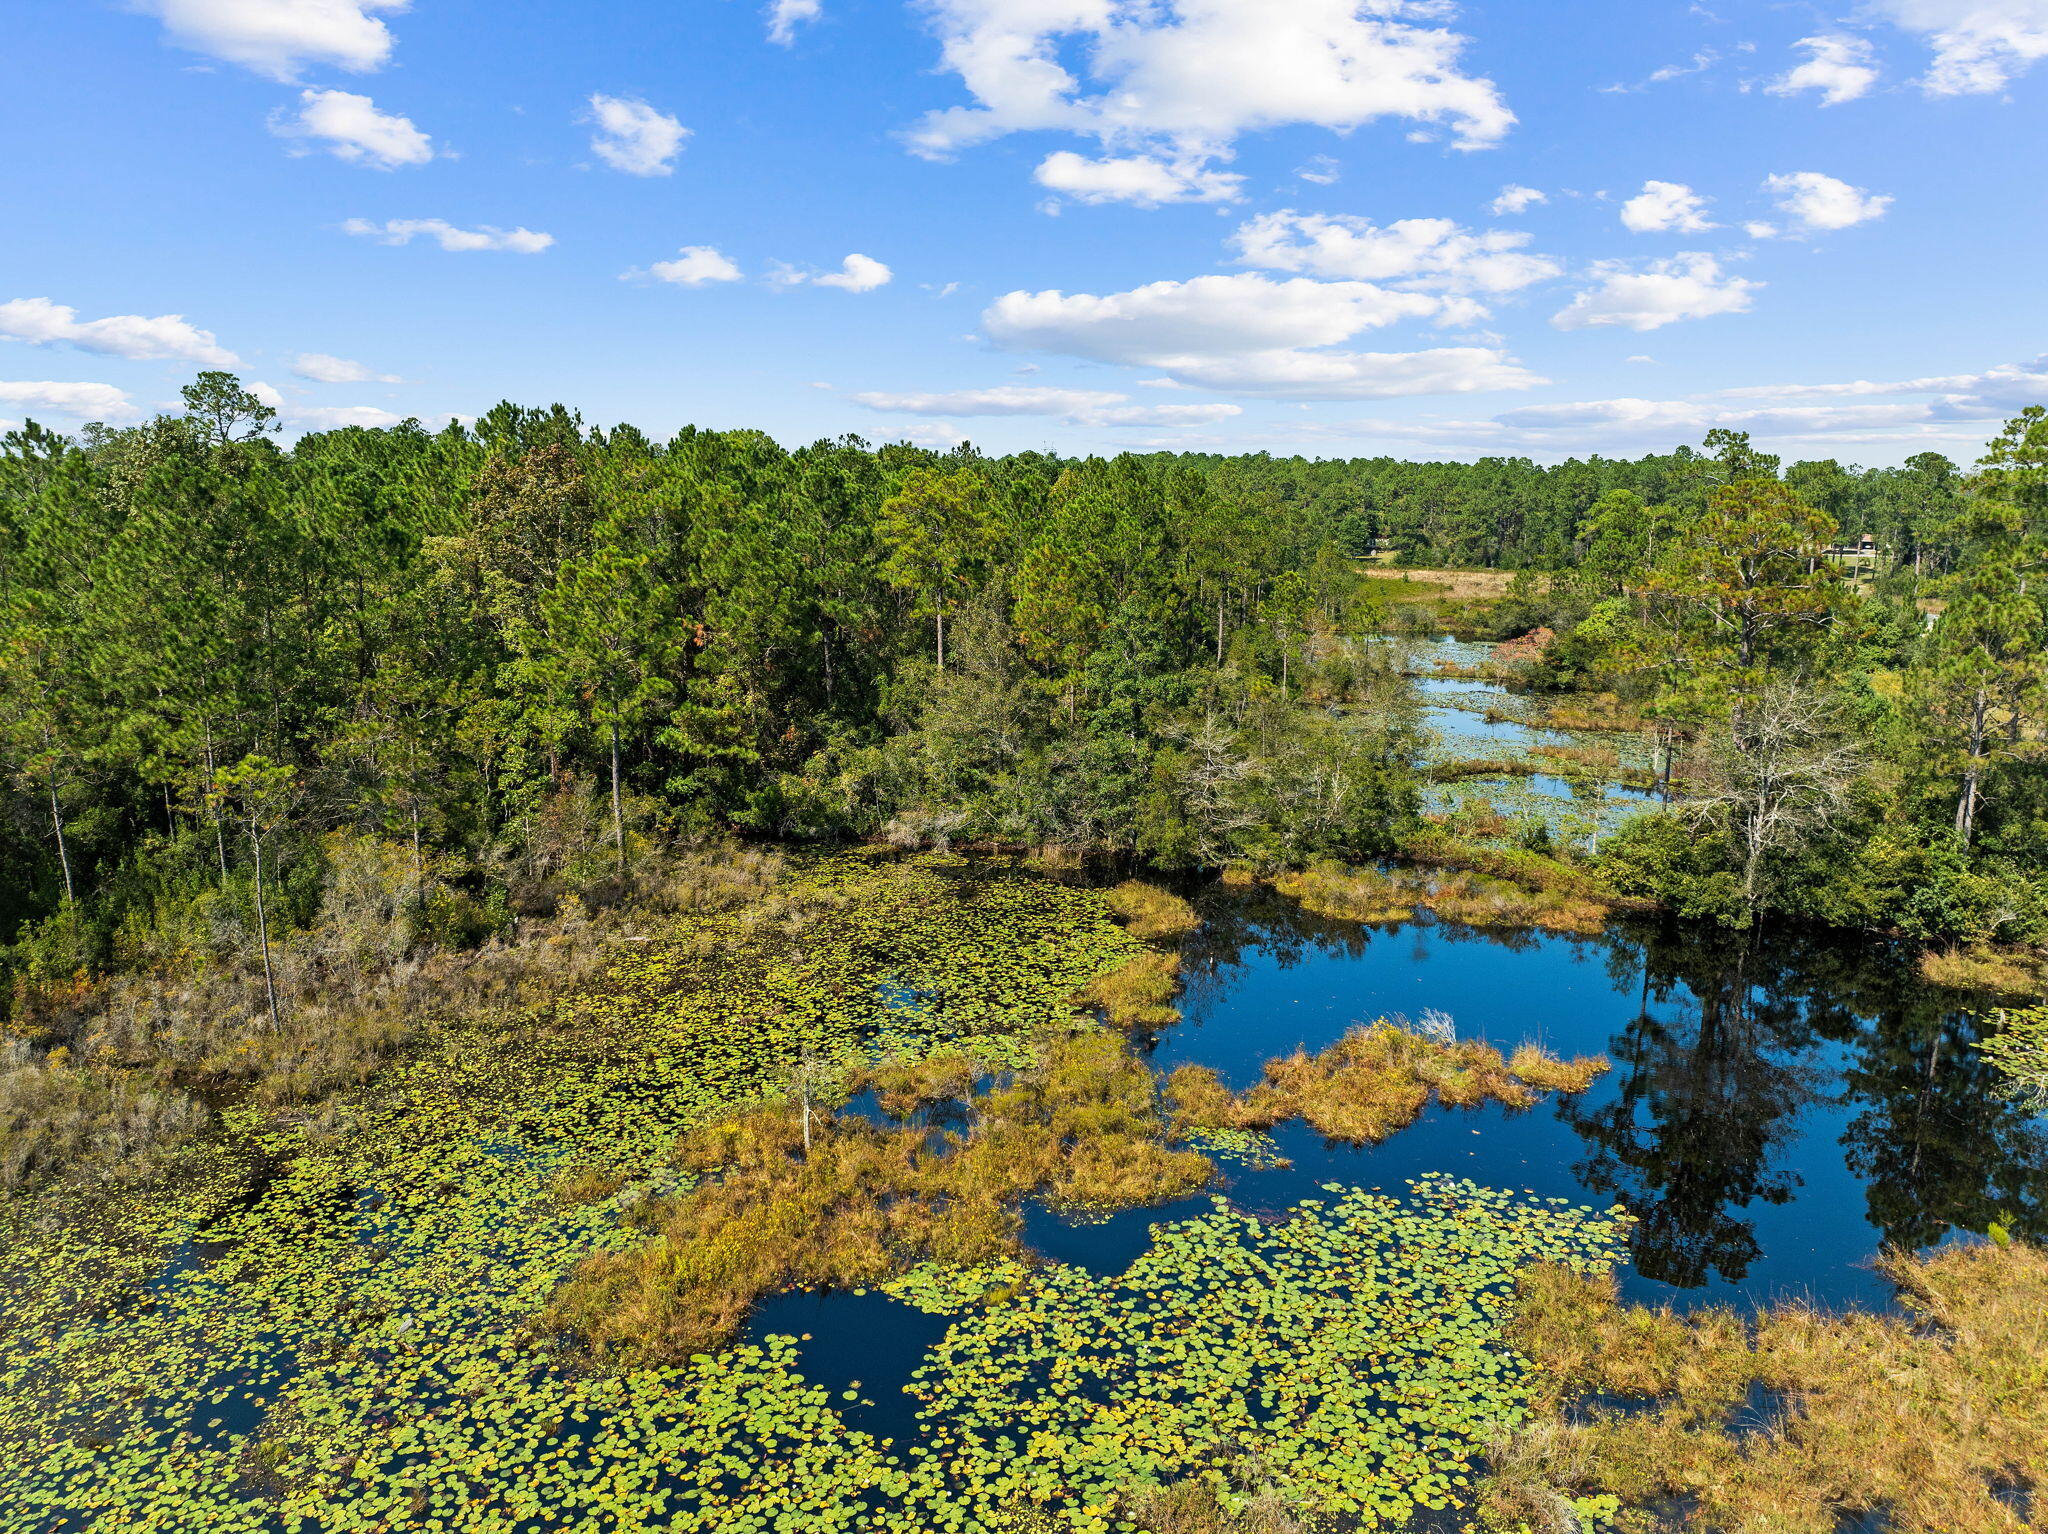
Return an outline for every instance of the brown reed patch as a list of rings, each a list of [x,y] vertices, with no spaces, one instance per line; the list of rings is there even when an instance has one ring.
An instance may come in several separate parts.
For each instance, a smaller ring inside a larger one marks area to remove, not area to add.
[[[1541,1415],[1492,1451],[1485,1509],[1504,1528],[1568,1496],[1612,1494],[1624,1504],[1617,1527],[1632,1534],[1659,1528],[1670,1505],[1690,1507],[1686,1527],[1729,1534],[1831,1534],[1846,1523],[1880,1515],[1896,1534],[2016,1534],[2039,1525],[2019,1509],[2048,1488],[2048,1254],[2031,1245],[1992,1243],[1884,1258],[1883,1271],[1900,1287],[1906,1314],[1828,1313],[1791,1301],[1745,1320],[1722,1308],[1689,1313],[1617,1304],[1614,1281],[1544,1266],[1523,1274],[1512,1340],[1538,1367]],[[1743,1414],[1752,1386],[1772,1392],[1781,1404],[1761,1417]],[[1583,1403],[1579,1421],[1556,1415],[1571,1402]]]
[[[1177,939],[1199,927],[1199,919],[1188,901],[1157,886],[1133,880],[1119,885],[1108,893],[1107,900],[1111,910],[1132,934],[1149,941]]]

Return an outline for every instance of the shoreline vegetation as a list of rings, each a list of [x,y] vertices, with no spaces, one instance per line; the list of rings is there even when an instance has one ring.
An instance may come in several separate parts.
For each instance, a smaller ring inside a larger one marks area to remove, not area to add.
[[[1720,1534],[1825,1533],[1835,1512],[1878,1510],[1907,1534],[2010,1529],[2041,1461],[2041,1254],[1993,1222],[1988,1244],[1886,1259],[1918,1320],[1781,1307],[1683,1317],[1613,1302],[1629,1218],[1427,1175],[1392,1195],[1339,1186],[1264,1220],[1230,1207],[1168,1223],[1116,1281],[1030,1252],[1022,1207],[1089,1214],[1189,1198],[1268,1157],[1281,1124],[1371,1145],[1437,1107],[1518,1110],[1588,1089],[1608,1063],[1456,1038],[1439,1018],[1365,1020],[1321,1051],[1275,1056],[1243,1091],[1198,1064],[1159,1077],[1140,1052],[1175,1022],[1193,879],[1266,887],[1327,919],[1598,935],[1616,915],[1892,934],[1959,997],[2039,1001],[2048,942],[2047,412],[2023,411],[1968,471],[1929,453],[1894,471],[1779,463],[1737,432],[1629,463],[1430,465],[1157,455],[1074,460],[686,430],[669,441],[504,404],[471,424],[315,433],[280,448],[270,407],[226,373],[206,373],[176,415],[65,439],[31,424],[0,443],[0,1294],[0,1534],[85,1528],[371,1531],[675,1528],[1318,1534],[1480,1506],[1487,1534],[1632,1534],[1684,1503]],[[920,1438],[877,1438],[801,1374],[789,1339],[736,1340],[757,1301],[792,1287],[877,1289],[948,1324],[912,1381]],[[1428,679],[1497,697],[1456,717],[1567,740],[1463,758],[1429,721]],[[2016,1007],[1983,1049],[2020,1093],[2045,1094],[2040,1012]],[[1491,663],[1421,664],[1417,648],[1448,632],[1496,645]],[[1571,788],[1547,816],[1484,783],[1542,775]],[[1876,573],[1850,581],[1826,553],[1851,532],[1877,537]],[[1602,818],[1613,785],[1659,795],[1617,824]],[[1738,1414],[1755,1390],[1790,1403],[1757,1428]],[[1859,1457],[1862,1438],[1908,1419],[1916,1432]],[[1967,1408],[2036,1392],[1996,1424]]]

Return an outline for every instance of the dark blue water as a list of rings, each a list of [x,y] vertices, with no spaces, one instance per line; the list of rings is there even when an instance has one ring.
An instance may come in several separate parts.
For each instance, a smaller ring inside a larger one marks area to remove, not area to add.
[[[1639,1300],[1754,1305],[1796,1295],[1833,1307],[1885,1307],[1893,1293],[1870,1264],[1884,1247],[1923,1248],[2004,1222],[2033,1240],[2048,1237],[2048,1127],[1999,1098],[1995,1075],[1973,1049],[1978,1031],[1969,1000],[1921,982],[1910,951],[1878,941],[1618,923],[1600,938],[1476,931],[1428,921],[1378,928],[1317,918],[1272,893],[1211,886],[1195,894],[1205,924],[1185,945],[1183,1021],[1138,1042],[1159,1069],[1203,1063],[1243,1088],[1278,1054],[1324,1048],[1352,1025],[1389,1013],[1448,1012],[1460,1033],[1509,1048],[1528,1039],[1564,1055],[1605,1053],[1616,1067],[1587,1093],[1524,1110],[1435,1108],[1376,1148],[1333,1145],[1299,1123],[1274,1133],[1290,1168],[1225,1168],[1225,1192],[1244,1209],[1279,1212],[1332,1180],[1392,1190],[1432,1170],[1604,1207],[1620,1202],[1638,1219],[1623,1292]],[[810,1331],[805,1370],[824,1381],[863,1380],[862,1426],[899,1436],[913,1429],[900,1385],[941,1325],[878,1296],[803,1296],[765,1306],[749,1333]],[[1077,1224],[1039,1207],[1027,1211],[1026,1240],[1045,1258],[1118,1273],[1148,1246],[1153,1223],[1203,1212],[1207,1196]]]

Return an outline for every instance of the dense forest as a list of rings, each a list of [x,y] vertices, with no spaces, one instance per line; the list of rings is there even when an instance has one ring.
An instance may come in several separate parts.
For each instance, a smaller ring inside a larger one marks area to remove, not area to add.
[[[1516,687],[1601,702],[1612,721],[1653,737],[1664,810],[1592,849],[1536,839],[1512,852],[1617,894],[1741,926],[1761,911],[1948,942],[2036,943],[2048,936],[2048,793],[2038,746],[2048,614],[2035,572],[2048,548],[2048,418],[2030,409],[1967,470],[1928,453],[1893,471],[1778,463],[1736,433],[1645,460],[1444,464],[1171,456],[1071,459],[830,441],[788,452],[760,433],[685,430],[669,441],[504,404],[468,425],[335,430],[279,445],[270,410],[225,373],[187,387],[184,413],[68,439],[30,424],[0,446],[0,760],[6,766],[0,913],[14,1068],[42,1072],[88,1038],[118,1059],[245,1051],[335,988],[373,989],[426,954],[465,952],[660,895],[687,847],[713,833],[782,841],[857,838],[1110,854],[1168,869],[1240,865],[1265,872],[1417,852],[1455,863],[1459,844],[1421,816],[1422,751],[1388,635],[1452,623],[1495,638],[1546,628],[1555,636]],[[1460,612],[1407,607],[1366,557],[1516,570],[1505,599]],[[1833,550],[1867,532],[1877,552],[1853,572]]]

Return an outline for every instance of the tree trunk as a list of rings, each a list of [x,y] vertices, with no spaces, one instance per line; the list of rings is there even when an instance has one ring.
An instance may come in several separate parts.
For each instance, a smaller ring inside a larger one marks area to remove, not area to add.
[[[610,752],[611,798],[614,823],[615,847],[619,872],[622,878],[626,871],[620,781],[620,747],[618,726],[615,720],[610,725]]]
[[[269,1015],[273,1033],[281,1031],[278,1004],[267,931],[267,913],[261,840],[257,830],[255,817],[253,811],[248,822],[255,870],[255,896],[259,927],[259,942],[263,966]]]
[[[421,820],[417,795],[411,801],[412,860],[413,900],[417,907],[423,897],[423,858]]]
[[[811,1104],[809,1087],[807,1083],[803,1089],[802,1100],[804,1154],[807,1161],[812,1147],[811,1116]]]
[[[54,758],[49,762],[48,781],[49,799],[56,844],[60,858],[67,905],[75,898],[73,877],[58,792]]]
[[[213,826],[216,834],[217,855],[221,878],[224,884],[228,878],[228,867],[225,854],[225,842],[223,820],[218,804],[214,803],[212,811]],[[210,803],[216,769],[215,757],[209,717],[204,722],[208,798]]]
[[[943,602],[935,610],[937,670],[943,674],[945,670],[944,620]]]
[[[1978,804],[1982,757],[1988,702],[1985,692],[1980,688],[1975,696],[1971,708],[1967,763],[1955,818],[1955,830],[1967,846],[1973,837],[1975,811]]]
[[[1223,663],[1224,653],[1224,613],[1226,590],[1223,583],[1219,582],[1217,603],[1216,646],[1216,664],[1220,668]]]

